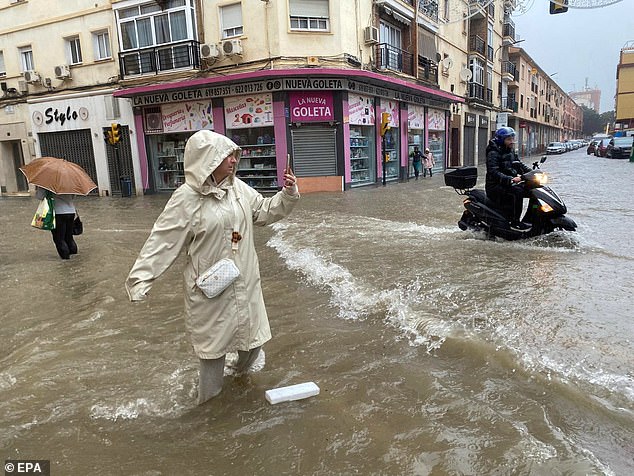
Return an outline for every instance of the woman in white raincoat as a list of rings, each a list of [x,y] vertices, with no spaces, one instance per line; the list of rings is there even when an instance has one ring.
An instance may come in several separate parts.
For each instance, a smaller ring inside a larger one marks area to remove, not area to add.
[[[187,263],[184,271],[185,319],[194,350],[200,360],[198,404],[201,404],[220,393],[222,387],[225,357],[228,352],[238,352],[237,373],[247,370],[257,357],[261,346],[271,338],[269,324],[261,289],[259,265],[254,245],[253,226],[271,224],[287,216],[299,200],[296,178],[291,170],[285,170],[283,190],[271,197],[266,198],[235,176],[241,148],[225,136],[203,129],[187,140],[184,155],[185,184],[175,190],[155,224],[126,280],[126,288],[131,301],[144,300],[154,280],[164,273],[184,249],[187,254]],[[219,295],[210,299],[195,285],[197,277],[222,258],[233,259],[241,275]]]

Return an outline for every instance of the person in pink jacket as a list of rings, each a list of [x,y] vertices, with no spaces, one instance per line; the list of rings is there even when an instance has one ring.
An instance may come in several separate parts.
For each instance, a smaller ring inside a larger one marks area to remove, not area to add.
[[[426,177],[427,173],[428,171],[431,179],[432,176],[432,169],[435,164],[435,161],[432,153],[429,148],[425,148],[423,162],[423,177]]]

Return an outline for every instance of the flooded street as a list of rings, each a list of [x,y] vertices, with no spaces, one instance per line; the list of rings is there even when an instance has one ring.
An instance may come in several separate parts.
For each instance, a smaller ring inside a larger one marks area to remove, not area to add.
[[[227,378],[222,395],[202,406],[196,406],[198,360],[191,350],[183,319],[182,258],[155,283],[147,303],[129,303],[123,283],[168,195],[133,198],[80,198],[75,202],[84,223],[84,234],[77,239],[80,253],[69,261],[59,260],[49,234],[28,226],[38,203],[34,198],[0,198],[0,340],[0,454],[6,459],[51,459],[51,474],[204,475],[591,474],[624,475],[634,474],[634,209],[631,202],[634,162],[588,157],[584,149],[549,158],[542,167],[579,227],[576,233],[560,232],[522,242],[492,241],[457,228],[463,201],[436,173],[433,178],[336,194],[306,194],[290,218],[257,232],[257,246],[273,338],[265,347],[266,366],[246,378]],[[306,400],[271,405],[264,399],[264,390],[309,381],[319,384],[322,394]]]

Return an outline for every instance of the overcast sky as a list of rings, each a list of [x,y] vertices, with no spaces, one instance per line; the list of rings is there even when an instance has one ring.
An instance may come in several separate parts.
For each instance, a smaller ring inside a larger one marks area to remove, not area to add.
[[[520,0],[519,4],[529,7],[527,12],[522,14],[519,7],[512,17],[515,24],[516,37],[526,40],[517,45],[525,50],[537,63],[542,70],[551,75],[555,81],[565,92],[580,91],[584,89],[587,77],[588,85],[591,89],[596,87],[601,90],[600,113],[614,110],[614,97],[616,93],[616,70],[620,57],[620,51],[627,41],[634,40],[634,0],[624,0],[615,4],[598,8],[571,8],[565,13],[549,15],[549,0]],[[569,0],[571,5],[584,3],[583,0]],[[602,0],[594,0],[585,4],[600,4]],[[603,0],[607,3],[615,0]]]

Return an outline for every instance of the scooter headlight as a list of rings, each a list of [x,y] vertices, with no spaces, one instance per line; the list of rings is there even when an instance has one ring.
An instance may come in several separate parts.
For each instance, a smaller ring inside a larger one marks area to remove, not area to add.
[[[547,184],[548,180],[547,175],[544,173],[537,173],[539,174],[535,174],[535,179],[540,185],[544,185]]]
[[[540,199],[539,201],[538,199],[540,206],[540,210],[544,213],[548,213],[553,211],[553,208],[547,203]]]

